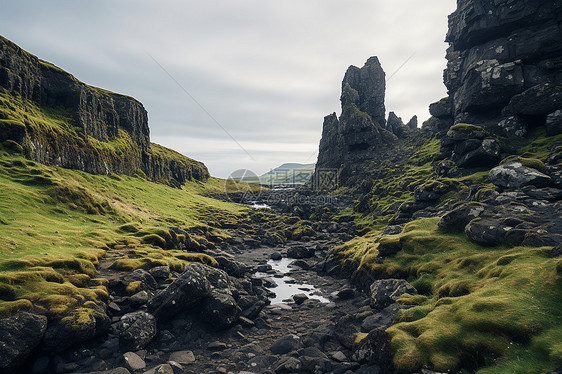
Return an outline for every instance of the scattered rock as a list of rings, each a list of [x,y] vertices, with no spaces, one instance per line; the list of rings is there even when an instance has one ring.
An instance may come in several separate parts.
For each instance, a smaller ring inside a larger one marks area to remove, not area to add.
[[[201,300],[210,294],[211,290],[211,284],[206,275],[205,265],[194,263],[187,265],[183,273],[175,281],[149,301],[148,308],[157,319],[173,316],[180,311],[190,309],[197,305]]]
[[[483,212],[485,208],[482,204],[476,203],[464,203],[451,211],[447,212],[439,221],[438,226],[443,230],[447,232],[464,232],[465,227],[471,221],[479,216]]]
[[[519,188],[531,185],[537,187],[548,187],[552,182],[551,178],[543,173],[535,169],[528,166],[524,166],[522,162],[516,159],[510,160],[490,170],[489,175],[490,179],[495,185],[506,188]]]
[[[146,368],[146,364],[144,360],[134,352],[128,352],[122,355],[124,363],[128,369],[132,371],[141,370],[145,368]]]
[[[278,261],[276,260],[281,260],[282,258],[282,257],[281,253],[277,252],[275,252],[271,254],[270,258],[273,260]]]
[[[233,297],[233,296],[214,290],[203,300],[203,301],[198,313],[201,320],[205,322],[214,330],[222,330],[232,325],[237,322],[241,312],[240,308]]]
[[[405,280],[401,279],[385,279],[383,280],[377,280],[373,282],[370,288],[371,306],[376,309],[383,309],[395,302],[405,293],[412,294],[412,295],[417,294],[417,290]]]
[[[227,348],[227,345],[224,343],[217,341],[213,342],[212,342],[207,345],[207,350],[212,351],[221,351]]]
[[[302,343],[300,337],[296,335],[287,335],[282,337],[273,343],[270,349],[272,353],[281,355],[289,353],[297,350],[302,347]]]
[[[128,300],[133,304],[139,306],[139,305],[143,305],[147,303],[149,299],[149,296],[147,292],[143,290],[129,297]]]
[[[160,280],[166,280],[170,277],[171,273],[169,266],[158,266],[149,270],[149,272],[155,279]]]
[[[140,311],[138,312],[130,313],[123,316],[116,327],[117,333],[119,337],[120,344],[123,349],[134,351],[144,348],[155,336],[157,332],[156,320],[154,316],[146,312]]]
[[[390,365],[390,359],[391,359],[389,338],[384,328],[377,328],[379,329],[372,330],[357,346],[354,350],[352,358],[359,363],[376,364],[384,368],[388,368]]]
[[[351,288],[346,288],[346,289],[339,291],[336,295],[339,299],[343,300],[347,300],[351,299],[355,297],[355,290]]]
[[[302,259],[314,257],[315,253],[315,249],[312,247],[308,247],[300,245],[298,246],[294,246],[289,248],[287,252],[287,258]]]
[[[303,303],[305,301],[309,299],[307,295],[303,293],[299,293],[301,294],[296,294],[292,297],[295,303],[295,304],[299,305]]]
[[[279,374],[286,373],[288,374],[300,372],[302,366],[301,362],[297,358],[289,356],[284,356],[274,363],[274,372]]]
[[[471,221],[465,228],[465,232],[469,240],[477,244],[484,246],[494,246],[499,245],[504,241],[506,234],[511,228],[498,220],[492,219],[484,219],[478,218]]]

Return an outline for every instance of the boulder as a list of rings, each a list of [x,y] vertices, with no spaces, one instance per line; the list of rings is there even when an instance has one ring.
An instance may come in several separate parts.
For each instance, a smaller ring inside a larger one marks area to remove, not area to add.
[[[169,266],[158,266],[149,270],[149,273],[156,279],[161,280],[165,280],[169,278],[171,274],[171,272]]]
[[[498,132],[501,136],[509,138],[515,137],[522,138],[526,136],[528,132],[527,126],[521,118],[517,116],[510,116],[498,122]]]
[[[148,306],[149,311],[158,319],[170,317],[181,311],[194,308],[203,299],[211,293],[211,283],[207,278],[207,272],[206,265],[193,263],[186,266],[184,271],[175,281],[149,301]]]
[[[405,280],[401,279],[386,279],[382,280],[377,280],[372,283],[370,290],[371,306],[375,309],[383,309],[396,302],[403,294],[407,293],[412,295],[417,294],[417,290],[409,283]]]
[[[125,350],[137,351],[143,348],[153,339],[157,332],[156,320],[154,316],[146,312],[139,311],[124,315],[116,326],[115,328],[119,337],[120,346]]]
[[[248,270],[246,265],[241,262],[233,260],[223,256],[216,256],[215,259],[219,263],[219,267],[223,270],[229,275],[238,278],[242,278]]]
[[[241,310],[232,295],[220,292],[217,290],[213,290],[202,302],[201,307],[198,313],[200,319],[205,322],[208,323],[209,327],[216,331],[223,330],[231,326],[237,322],[241,312]]]
[[[355,361],[366,364],[376,364],[383,368],[390,369],[390,361],[392,356],[390,352],[390,343],[389,338],[384,328],[378,328],[371,331],[354,349],[352,358]]]
[[[298,246],[294,246],[289,248],[287,252],[287,258],[302,259],[307,258],[314,257],[315,253],[315,249],[312,247],[308,247],[300,245]]]
[[[47,317],[27,313],[20,313],[12,317],[0,320],[0,372],[5,373],[9,373],[16,372],[19,367],[23,364],[31,353],[39,344],[45,333],[47,326]]]
[[[141,291],[153,291],[157,289],[158,285],[155,279],[150,273],[143,269],[138,269],[134,271],[126,274],[119,278],[119,287],[124,293],[131,284],[138,284],[134,291],[135,293]]]
[[[477,203],[464,203],[445,214],[438,223],[439,228],[446,232],[464,232],[465,227],[472,220],[480,216],[480,215],[485,209],[484,205]]]
[[[299,293],[301,294],[296,294],[292,297],[295,303],[295,304],[299,305],[303,303],[307,300],[309,299],[307,295],[303,293]]]
[[[552,182],[551,178],[547,175],[531,167],[523,165],[523,162],[517,159],[513,159],[507,161],[489,171],[489,175],[490,179],[495,185],[506,188],[519,188],[530,185],[537,187],[548,187]]]
[[[122,356],[122,360],[124,364],[129,370],[134,371],[141,370],[146,368],[146,364],[144,360],[137,354],[133,352],[127,352]]]
[[[302,347],[302,342],[300,337],[296,335],[287,335],[280,338],[271,345],[270,349],[273,354],[283,355],[297,350]]]
[[[485,219],[478,218],[471,221],[465,228],[465,232],[469,240],[477,244],[484,246],[496,246],[502,244],[505,240],[506,233],[512,229],[512,228],[506,225],[500,220],[487,218]]]
[[[103,334],[109,330],[111,321],[104,311],[85,308],[80,308],[73,311],[69,314],[49,324],[43,338],[42,349],[46,351],[55,353],[63,351],[68,348],[76,346]]]

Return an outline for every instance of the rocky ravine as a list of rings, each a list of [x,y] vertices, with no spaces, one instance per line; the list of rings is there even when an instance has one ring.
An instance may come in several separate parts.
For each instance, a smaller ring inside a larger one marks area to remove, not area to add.
[[[389,325],[395,312],[401,307],[394,302],[403,293],[416,291],[403,280],[377,281],[367,295],[357,291],[344,279],[337,279],[325,274],[330,267],[325,261],[325,255],[334,246],[348,239],[353,232],[353,224],[325,221],[319,224],[320,231],[310,233],[299,240],[273,246],[264,246],[259,223],[250,219],[240,224],[235,237],[206,250],[219,261],[219,269],[196,263],[188,265],[182,273],[171,272],[168,266],[122,273],[107,268],[114,259],[108,258],[101,264],[100,275],[108,279],[111,296],[106,312],[100,310],[100,318],[109,318],[96,326],[107,325],[105,332],[83,345],[79,345],[80,336],[65,334],[65,328],[58,326],[50,327],[43,335],[43,352],[36,353],[33,360],[28,360],[24,371],[36,373],[281,373],[385,373],[390,362],[384,327]],[[9,360],[21,360],[36,346],[45,327],[41,318],[26,313],[3,321],[0,328],[15,346],[0,348],[0,362],[6,370]],[[279,304],[268,305],[280,283],[304,284],[296,295]],[[284,275],[270,266],[280,264],[270,259],[289,258],[293,261]],[[361,343],[354,342],[359,332],[370,333]],[[313,298],[318,294],[322,301]]]

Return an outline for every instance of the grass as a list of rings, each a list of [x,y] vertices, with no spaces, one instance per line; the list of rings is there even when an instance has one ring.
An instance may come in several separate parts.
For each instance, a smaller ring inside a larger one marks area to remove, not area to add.
[[[9,316],[20,310],[32,310],[49,315],[64,315],[89,303],[98,304],[107,298],[106,284],[96,278],[96,265],[105,254],[112,253],[118,256],[114,268],[130,270],[140,267],[167,265],[178,271],[185,263],[195,261],[216,265],[214,259],[202,254],[163,250],[172,240],[169,227],[180,227],[191,231],[192,243],[211,241],[229,236],[224,227],[232,227],[247,211],[246,207],[217,200],[206,196],[219,194],[232,187],[224,181],[212,178],[205,182],[189,181],[180,189],[148,181],[140,176],[108,175],[92,175],[84,172],[42,165],[0,149],[0,316]],[[188,240],[180,235],[175,240]]]
[[[484,248],[467,241],[463,234],[447,234],[440,232],[437,226],[438,218],[425,218],[408,223],[400,234],[383,238],[400,244],[402,251],[380,263],[376,261],[379,243],[375,240],[379,232],[372,232],[364,237],[356,238],[336,250],[343,259],[380,276],[407,278],[421,293],[417,296],[405,295],[399,302],[414,307],[398,312],[399,322],[388,329],[396,368],[416,371],[424,365],[429,365],[439,371],[454,371],[486,373],[542,373],[562,365],[562,274],[557,270],[558,260],[547,257],[547,248]]]

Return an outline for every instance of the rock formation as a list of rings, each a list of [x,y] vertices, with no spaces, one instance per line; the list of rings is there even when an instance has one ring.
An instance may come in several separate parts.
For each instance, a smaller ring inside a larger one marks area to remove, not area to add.
[[[392,111],[387,122],[385,118],[385,74],[377,57],[370,57],[362,68],[350,66],[345,74],[342,84],[341,104],[342,112],[339,118],[333,113],[325,117],[314,179],[316,186],[322,188],[329,188],[335,186],[327,186],[322,180],[322,173],[337,173],[339,181],[343,185],[352,184],[361,177],[366,162],[373,161],[385,149],[385,145],[392,143],[399,137],[403,137],[417,127],[417,118],[412,118],[407,126]]]
[[[148,116],[142,104],[133,98],[86,85],[65,71],[26,52],[10,41],[0,37],[0,86],[6,94],[17,97],[25,107],[29,103],[41,108],[51,108],[68,113],[68,121],[73,129],[54,128],[46,129],[13,117],[14,108],[0,112],[1,128],[0,141],[12,140],[21,145],[23,154],[27,157],[42,163],[77,169],[96,174],[133,174],[143,172],[149,179],[179,185],[190,179],[205,180],[209,175],[206,167],[200,163],[159,146],[151,146],[149,135]]]
[[[562,36],[559,25],[562,18],[562,4],[557,1],[543,1],[539,0],[521,1],[499,0],[492,3],[481,0],[459,1],[458,9],[449,17],[449,29],[446,39],[450,46],[447,52],[447,68],[444,73],[444,81],[450,96],[431,106],[430,111],[433,117],[423,127],[439,135],[445,134],[451,125],[462,123],[477,125],[487,132],[487,143],[494,142],[498,139],[515,139],[524,137],[532,130],[548,123],[548,136],[562,133],[559,111],[562,106]],[[471,144],[460,145],[470,151],[479,150],[489,162],[485,166],[492,166],[498,161],[499,155],[494,156],[498,144],[488,148],[493,149],[491,154],[483,149],[483,138],[466,138]],[[457,143],[453,148],[444,143],[443,156],[457,162],[464,157]]]

